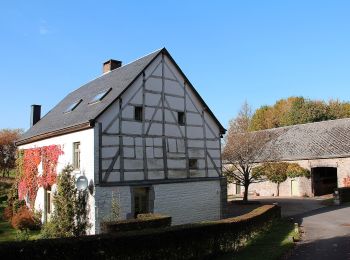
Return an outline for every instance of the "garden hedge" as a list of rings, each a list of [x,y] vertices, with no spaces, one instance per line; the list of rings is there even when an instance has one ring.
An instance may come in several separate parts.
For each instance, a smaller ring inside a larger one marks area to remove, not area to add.
[[[134,231],[112,234],[105,234],[74,238],[29,241],[17,242],[8,242],[0,244],[0,254],[2,259],[74,259],[201,259],[225,252],[237,250],[245,240],[253,236],[264,228],[270,225],[273,219],[280,218],[280,207],[273,205],[264,205],[247,214],[238,217],[192,224],[174,226],[163,228]]]
[[[140,230],[152,228],[158,228],[167,227],[171,225],[171,217],[159,214],[153,214],[147,213],[149,214],[138,214],[136,219],[124,220],[115,221],[109,222],[101,222],[101,233],[116,233],[120,232],[136,230]]]

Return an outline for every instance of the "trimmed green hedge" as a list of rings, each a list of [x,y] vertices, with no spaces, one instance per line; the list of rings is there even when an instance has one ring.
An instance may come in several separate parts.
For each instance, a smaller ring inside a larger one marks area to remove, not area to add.
[[[340,203],[350,202],[350,187],[345,187],[341,188],[338,188],[339,196]]]
[[[168,227],[164,228],[125,232],[121,233],[96,235],[77,238],[71,238],[44,240],[29,241],[0,244],[0,254],[2,258],[29,259],[104,259],[201,259],[220,253],[237,250],[245,240],[252,237],[262,229],[270,225],[271,221],[276,218],[280,218],[280,207],[273,205],[265,205],[247,214],[238,217],[206,222]]]
[[[147,213],[149,214],[138,214],[136,219],[123,220],[110,222],[101,222],[101,233],[115,233],[127,231],[140,230],[152,228],[162,228],[167,227],[171,225],[171,217],[159,214],[153,214]]]

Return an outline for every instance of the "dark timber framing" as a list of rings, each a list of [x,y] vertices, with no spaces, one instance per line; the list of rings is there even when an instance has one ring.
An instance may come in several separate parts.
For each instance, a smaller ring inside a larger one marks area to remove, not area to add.
[[[101,134],[99,144],[100,162],[99,164],[101,176],[99,176],[100,185],[133,183],[136,181],[125,181],[125,173],[132,172],[143,172],[143,182],[149,181],[149,171],[154,172],[164,172],[164,180],[171,182],[178,182],[179,178],[169,177],[169,171],[176,172],[186,172],[185,176],[179,179],[190,180],[213,178],[209,176],[209,170],[215,170],[221,177],[221,150],[220,133],[216,133],[211,127],[206,120],[206,114],[207,110],[206,106],[200,106],[191,98],[192,93],[190,85],[186,80],[181,81],[172,69],[165,58],[163,53],[160,59],[150,73],[146,75],[146,69],[142,72],[138,81],[134,80],[137,85],[127,99],[119,98],[119,110],[107,125]],[[138,133],[123,133],[123,122],[136,122],[134,118],[123,117],[123,110],[130,106],[142,106],[142,122],[137,121],[141,126],[141,131]],[[195,170],[190,170],[189,165],[190,154],[189,149],[195,149],[204,153],[196,155],[191,152],[191,159],[203,160],[205,165]],[[167,79],[177,83],[179,87],[183,90],[183,94],[166,93],[166,83]],[[150,78],[161,80],[161,91],[156,91],[147,89],[147,80]],[[188,129],[191,127],[201,127],[203,137],[188,137]],[[148,161],[148,153],[152,154],[150,158],[163,161],[163,167],[155,167],[149,168]],[[139,165],[134,168],[130,168],[125,169],[124,158],[130,160],[136,160],[142,163],[142,169]],[[102,145],[102,137],[113,137],[118,138],[119,144],[108,144]],[[183,109],[179,108],[173,108],[171,98],[181,98],[183,103]],[[112,156],[104,156],[102,159],[102,148],[118,148]],[[180,135],[172,135],[166,134],[166,125],[171,126],[175,126]],[[154,100],[152,105],[146,103],[146,94],[148,93],[152,95],[159,96],[159,101]],[[183,126],[178,123],[176,112],[185,112],[185,123]],[[149,134],[153,123],[161,125],[160,134]],[[186,162],[177,168],[172,167],[168,168],[168,160]],[[198,115],[201,121],[192,123],[187,119],[190,114]],[[120,172],[120,181],[108,181],[111,174]],[[219,142],[218,147],[208,147],[207,142],[211,141]],[[117,132],[110,131],[115,122],[119,122]],[[159,67],[161,70],[161,76],[152,75]],[[209,151],[218,151],[220,155],[213,157]],[[141,101],[133,101],[137,94],[141,94]],[[202,141],[202,146],[194,145],[192,141]],[[162,156],[156,154],[155,149],[162,149]],[[157,111],[161,111],[161,119],[156,120]],[[150,113],[146,119],[146,109],[154,109]],[[197,171],[201,171],[202,177],[194,177]],[[102,167],[102,161],[109,162],[109,166]],[[140,147],[142,150],[142,158],[137,156],[137,151],[141,152]],[[132,138],[125,145],[124,138]],[[141,143],[136,144],[136,138],[141,138]],[[156,146],[155,143],[156,139],[162,140]],[[166,76],[166,70],[173,76]],[[127,156],[123,151],[128,148]],[[188,104],[194,107],[188,110]],[[213,165],[209,167],[208,159]],[[119,157],[119,167],[116,163]],[[208,131],[213,135],[208,136]],[[218,160],[220,165],[215,165]],[[157,179],[157,183],[163,180]],[[167,111],[168,118],[165,117]],[[148,142],[148,138],[153,140]],[[142,81],[142,84],[136,83]],[[190,147],[189,141],[192,142]]]
[[[165,179],[168,179],[168,173],[167,154],[166,142],[165,131],[165,94],[164,96],[165,90],[165,81],[164,77],[165,71],[165,64],[164,53],[162,53],[162,62],[161,60],[162,67],[162,92],[161,96],[162,104],[162,134],[163,154],[163,159],[164,173]]]

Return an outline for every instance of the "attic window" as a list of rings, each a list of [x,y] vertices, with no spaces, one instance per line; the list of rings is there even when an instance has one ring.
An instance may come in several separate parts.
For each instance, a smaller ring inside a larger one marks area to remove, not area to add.
[[[67,113],[73,111],[82,101],[82,99],[79,100],[70,105],[64,112],[65,113]]]
[[[178,112],[178,124],[181,125],[185,125],[185,113],[183,112]]]
[[[113,88],[108,88],[110,89],[105,90],[101,92],[100,92],[94,96],[94,98],[88,103],[90,104],[94,104],[101,101],[111,90]]]

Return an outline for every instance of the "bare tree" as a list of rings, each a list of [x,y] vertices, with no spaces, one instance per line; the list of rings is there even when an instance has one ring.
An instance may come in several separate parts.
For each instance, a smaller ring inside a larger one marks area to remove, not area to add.
[[[251,108],[246,101],[242,106],[236,118],[230,121],[230,124],[228,132],[225,138],[225,143],[223,151],[224,167],[224,171],[229,183],[238,184],[244,187],[244,194],[243,201],[248,202],[248,189],[250,184],[264,181],[267,179],[258,172],[253,172],[252,170],[262,158],[266,159],[272,155],[271,152],[264,149],[267,142],[269,142],[272,138],[271,134],[267,131],[250,132],[249,130],[252,119],[252,115]]]
[[[4,177],[6,173],[9,178],[9,174],[10,170],[15,168],[16,156],[16,150],[15,141],[19,138],[21,131],[17,129],[12,130],[10,129],[4,129],[0,130],[0,172],[2,172],[3,176]]]

